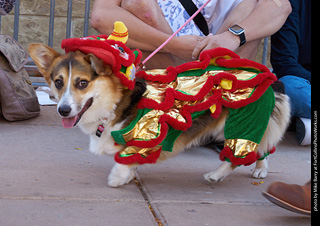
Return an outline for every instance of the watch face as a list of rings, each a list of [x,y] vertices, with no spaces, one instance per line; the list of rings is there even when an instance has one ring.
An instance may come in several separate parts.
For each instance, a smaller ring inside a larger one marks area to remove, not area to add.
[[[235,32],[238,33],[244,30],[243,28],[238,25],[234,25],[230,28]]]
[[[240,45],[238,46],[242,46],[246,41],[245,34],[244,35],[245,30],[241,27],[238,25],[236,24],[232,26],[229,29],[229,31],[235,35],[237,35],[240,39]]]

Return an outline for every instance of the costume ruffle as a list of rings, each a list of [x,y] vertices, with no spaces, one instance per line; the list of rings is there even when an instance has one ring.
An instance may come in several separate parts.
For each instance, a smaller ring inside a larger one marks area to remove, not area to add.
[[[218,48],[202,52],[198,61],[189,62],[175,67],[169,67],[165,70],[139,71],[136,76],[146,80],[147,90],[138,104],[138,114],[135,120],[127,127],[119,131],[113,131],[112,135],[117,144],[124,145],[124,149],[116,154],[115,159],[118,163],[125,164],[140,163],[138,164],[151,163],[155,163],[161,151],[172,151],[173,144],[180,134],[190,128],[194,119],[210,111],[212,117],[217,118],[220,116],[223,106],[232,109],[238,109],[246,106],[258,100],[266,91],[273,82],[277,80],[276,76],[270,72],[268,68],[258,63],[246,59],[242,59],[232,51],[224,48]],[[246,156],[241,156],[239,162],[252,163],[253,159],[257,159],[256,151]],[[224,156],[232,159],[226,149]],[[230,152],[234,153],[235,149]]]

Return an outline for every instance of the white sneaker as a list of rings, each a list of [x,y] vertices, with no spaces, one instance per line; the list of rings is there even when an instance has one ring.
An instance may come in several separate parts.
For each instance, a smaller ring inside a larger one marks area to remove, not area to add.
[[[298,141],[299,145],[303,146],[310,145],[311,143],[311,119],[303,118],[297,118],[296,123],[296,129]]]

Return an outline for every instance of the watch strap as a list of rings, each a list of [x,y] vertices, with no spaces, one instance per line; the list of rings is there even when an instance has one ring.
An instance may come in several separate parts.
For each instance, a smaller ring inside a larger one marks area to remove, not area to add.
[[[240,43],[239,47],[240,47],[246,43],[246,40],[244,32],[242,33],[239,35],[238,35],[240,39]]]
[[[240,43],[239,47],[243,46],[242,45],[246,43],[246,39],[244,31],[246,31],[243,28],[238,25],[235,25],[231,26],[228,30],[233,34],[239,37],[240,41]],[[234,30],[236,29],[232,28],[236,26],[240,28],[242,29],[240,30]]]

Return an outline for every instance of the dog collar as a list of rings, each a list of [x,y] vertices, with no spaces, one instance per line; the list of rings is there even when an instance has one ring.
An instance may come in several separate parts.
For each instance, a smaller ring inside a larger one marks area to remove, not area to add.
[[[105,129],[103,125],[102,124],[98,126],[98,128],[96,132],[96,136],[100,138],[104,130]]]

